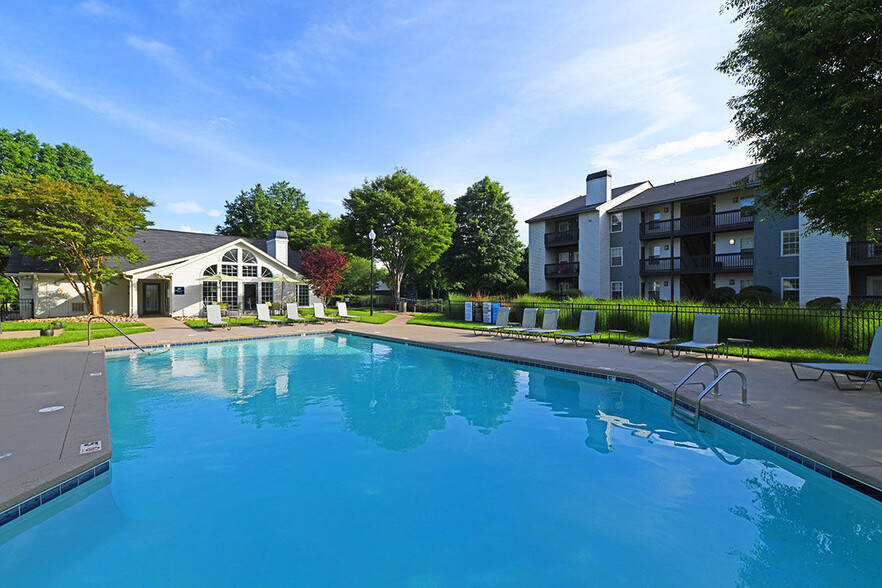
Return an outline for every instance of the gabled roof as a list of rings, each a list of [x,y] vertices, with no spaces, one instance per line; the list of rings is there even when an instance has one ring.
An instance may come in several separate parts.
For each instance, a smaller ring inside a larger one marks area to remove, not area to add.
[[[603,203],[597,203],[589,205],[585,204],[586,195],[581,195],[525,221],[529,223],[556,218],[576,215],[594,210]],[[613,188],[611,192],[612,198],[615,198],[630,191],[645,182],[638,182],[629,185]]]
[[[146,229],[135,233],[130,239],[148,259],[133,265],[127,262],[109,264],[123,271],[127,271],[141,267],[146,267],[189,257],[207,252],[240,239],[240,237],[157,229]],[[16,248],[12,249],[5,273],[11,274],[32,273],[54,273],[59,271],[58,266],[50,262],[21,255]],[[266,252],[266,241],[262,239],[243,239],[258,249]]]
[[[616,212],[685,199],[715,194],[740,189],[736,184],[747,178],[747,187],[754,187],[760,184],[755,174],[761,165],[753,165],[746,167],[670,183],[650,188],[621,204],[613,208],[608,212]]]

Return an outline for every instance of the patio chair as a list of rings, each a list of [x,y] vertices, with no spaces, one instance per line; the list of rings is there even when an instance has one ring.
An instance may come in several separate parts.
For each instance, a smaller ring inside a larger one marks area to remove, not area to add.
[[[537,328],[527,329],[518,334],[523,338],[532,337],[534,336],[541,340],[542,337],[549,337],[559,330],[557,326],[559,313],[559,309],[545,309],[543,316],[543,321],[542,328]]]
[[[353,315],[348,314],[347,302],[337,302],[337,307],[338,317],[342,319],[351,320],[359,320],[360,318],[359,316]]]
[[[875,375],[882,375],[882,327],[878,327],[875,332],[866,363],[862,364],[850,363],[791,363],[790,366],[796,379],[802,381],[818,381],[825,373],[829,373],[838,390],[863,390],[870,379]],[[799,377],[794,366],[821,371],[816,378],[806,377]],[[860,388],[848,387],[843,387],[835,377],[836,373],[844,375],[849,382],[862,382]],[[875,379],[876,386],[882,393],[882,386],[879,379]],[[854,374],[865,374],[863,378],[854,378]]]
[[[584,344],[586,341],[591,341],[592,336],[599,335],[595,330],[598,312],[591,310],[583,310],[580,315],[580,319],[578,331],[555,334],[553,336],[555,344],[562,344],[569,340],[578,346],[580,342]]]
[[[257,315],[257,324],[266,324],[281,323],[280,319],[274,319],[270,317],[270,312],[268,304],[264,303],[260,303],[256,305]]]
[[[498,332],[502,335],[513,335],[515,336],[522,332],[532,328],[535,328],[538,309],[536,308],[524,308],[520,327],[511,327],[504,329],[499,329]]]
[[[652,347],[656,348],[658,355],[663,355],[666,350],[665,345],[669,344],[671,340],[670,336],[672,313],[651,313],[650,317],[649,332],[648,337],[639,339],[629,342],[627,346],[629,353],[635,353],[639,346],[643,348]]]
[[[671,351],[672,357],[679,357],[681,351],[703,351],[706,359],[710,359],[719,348],[725,344],[718,341],[719,321],[719,315],[705,315],[699,314],[694,317],[693,339],[687,342],[677,344],[671,347]]]
[[[287,321],[294,322],[306,322],[306,319],[299,315],[299,308],[297,303],[286,303],[286,317]]]
[[[211,304],[206,307],[207,316],[206,321],[207,328],[218,327],[224,327],[230,330],[230,323],[221,319],[221,307],[216,304]]]
[[[482,333],[487,333],[491,335],[495,332],[509,327],[509,321],[510,307],[500,307],[497,312],[496,320],[494,325],[478,325],[473,328],[473,332],[476,336]]]
[[[339,321],[340,319],[335,316],[330,316],[325,314],[325,309],[323,303],[319,302],[315,302],[313,305],[315,318],[320,321]]]

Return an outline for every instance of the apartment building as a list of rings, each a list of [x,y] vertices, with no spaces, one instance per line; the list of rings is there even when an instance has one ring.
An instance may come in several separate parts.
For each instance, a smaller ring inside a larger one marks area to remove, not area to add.
[[[700,299],[712,288],[727,286],[737,291],[754,284],[770,287],[774,298],[804,302],[822,296],[834,296],[841,299],[882,296],[882,245],[853,241],[829,234],[806,234],[802,216],[776,218],[756,208],[755,195],[762,188],[756,178],[757,165],[655,186],[649,181],[612,188],[610,171],[595,172],[586,177],[586,192],[529,220],[530,292],[579,288],[584,294],[611,299],[641,297],[669,300]]]

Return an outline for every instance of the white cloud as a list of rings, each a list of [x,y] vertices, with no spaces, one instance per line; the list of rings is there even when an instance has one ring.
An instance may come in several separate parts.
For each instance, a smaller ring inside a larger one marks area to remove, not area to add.
[[[114,7],[100,0],[89,0],[79,3],[78,8],[82,11],[96,16],[120,19],[126,19],[126,14]]]
[[[131,35],[125,38],[126,44],[142,53],[157,62],[167,67],[179,67],[177,51],[170,46],[157,40],[147,40]]]
[[[205,214],[211,217],[220,217],[220,211],[216,209],[207,209],[196,202],[191,200],[186,200],[184,201],[173,202],[167,205],[167,208],[172,212],[178,214]]]
[[[697,133],[685,139],[662,143],[645,151],[643,155],[647,160],[666,160],[674,156],[684,155],[702,149],[725,145],[737,137],[733,126],[720,131],[706,131]]]

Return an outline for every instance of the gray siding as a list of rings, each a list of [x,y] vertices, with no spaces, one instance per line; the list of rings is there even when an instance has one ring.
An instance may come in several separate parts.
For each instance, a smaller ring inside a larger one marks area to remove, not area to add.
[[[781,294],[781,277],[799,276],[799,256],[781,257],[781,230],[799,229],[797,216],[773,219],[759,213],[755,225],[755,257],[754,278],[755,284],[771,288],[773,300],[779,299]]]
[[[640,222],[640,210],[629,210],[623,212],[623,232],[610,233],[610,247],[623,247],[623,267],[610,268],[610,281],[623,281],[623,297],[627,298],[640,296],[640,279],[639,270],[640,248],[639,230]]]

